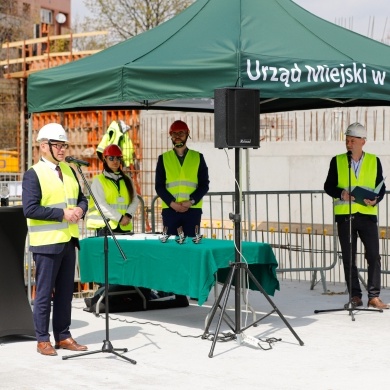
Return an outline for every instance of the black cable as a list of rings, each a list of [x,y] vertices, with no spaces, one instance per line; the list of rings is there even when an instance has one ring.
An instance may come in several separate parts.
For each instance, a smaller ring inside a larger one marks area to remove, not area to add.
[[[264,339],[259,338],[259,341],[258,346],[263,350],[269,350],[273,348],[272,344],[278,342],[278,341],[282,341],[282,339],[276,339],[278,338],[271,337],[263,340]],[[268,344],[268,348],[264,348],[260,343],[261,342],[263,342]]]
[[[213,342],[216,334],[208,333],[205,338],[203,334],[195,336],[196,335],[184,335],[177,331],[173,331],[159,323],[155,323],[148,321],[142,322],[138,320],[134,320],[130,321],[126,319],[123,319],[116,317],[109,316],[110,321],[111,320],[129,324],[150,325],[156,326],[160,327],[170,333],[175,334],[181,337],[186,338],[201,338],[206,339]],[[269,350],[273,348],[272,345],[274,343],[283,340],[279,339],[271,337],[272,338],[263,339],[259,338],[258,346],[263,350]],[[224,342],[233,341],[237,339],[236,334],[228,332],[230,333],[223,333],[217,336],[217,340],[215,341]],[[103,314],[93,313],[98,318],[106,319]],[[261,345],[260,342],[266,343],[268,344],[268,348]],[[83,308],[72,306],[76,309],[83,310]]]
[[[149,321],[142,322],[137,320],[134,320],[130,321],[126,319],[122,319],[117,317],[115,318],[109,315],[109,319],[112,320],[130,324],[149,325],[158,326],[162,328],[171,333],[179,335],[180,337],[187,338],[200,338],[203,336],[201,335],[196,336],[192,335],[183,335],[177,331],[173,331],[162,325],[158,323],[154,323]],[[103,314],[94,313],[94,315],[98,318],[106,319],[104,318],[106,318]],[[83,310],[83,308],[73,306],[73,308],[79,309]]]
[[[236,335],[233,333],[222,333],[222,335],[218,335],[216,341],[223,342],[225,342],[235,340],[237,339]],[[210,341],[214,341],[215,337],[215,334],[211,333],[208,333],[204,338]]]

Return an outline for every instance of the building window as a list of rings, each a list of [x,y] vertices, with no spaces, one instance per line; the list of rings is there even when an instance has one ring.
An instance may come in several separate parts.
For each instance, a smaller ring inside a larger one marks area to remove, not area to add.
[[[41,19],[41,23],[49,24],[53,24],[53,12],[50,10],[45,9],[41,9],[40,11]]]

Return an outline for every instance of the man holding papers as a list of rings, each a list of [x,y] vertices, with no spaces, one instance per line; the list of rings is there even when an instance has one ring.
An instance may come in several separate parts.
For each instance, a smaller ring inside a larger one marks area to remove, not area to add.
[[[325,192],[334,198],[334,211],[342,253],[344,271],[348,289],[351,295],[351,302],[354,307],[363,306],[362,293],[359,281],[356,263],[357,237],[359,236],[364,246],[366,259],[368,264],[367,288],[368,292],[368,307],[380,309],[389,309],[389,305],[383,303],[379,297],[381,284],[381,260],[379,252],[379,240],[377,222],[377,205],[383,198],[386,190],[383,177],[382,166],[379,158],[363,151],[367,135],[365,127],[359,123],[353,123],[346,129],[346,146],[347,152],[336,156],[332,158],[324,187]],[[352,272],[350,285],[350,258],[349,202],[351,198],[352,250]],[[349,193],[349,185],[351,185],[351,193]]]

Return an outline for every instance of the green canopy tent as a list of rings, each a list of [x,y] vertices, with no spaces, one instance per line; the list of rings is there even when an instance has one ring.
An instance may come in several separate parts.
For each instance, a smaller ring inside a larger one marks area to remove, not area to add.
[[[240,87],[260,90],[260,113],[341,106],[369,106],[390,105],[390,47],[384,45],[327,22],[309,13],[290,0],[197,0],[194,4],[177,16],[157,27],[87,58],[66,65],[32,74],[28,80],[28,112],[62,111],[118,108],[175,110],[212,112],[214,108],[213,99],[215,88]],[[235,148],[236,182],[240,183],[239,172],[240,148]],[[240,199],[238,185],[235,189],[235,217],[240,216]],[[235,297],[236,316],[235,329],[240,329],[240,300]],[[236,242],[236,262],[240,261],[240,243]],[[235,223],[235,241],[240,233],[238,223]],[[302,346],[303,343],[283,318]],[[209,354],[211,358],[216,339]]]
[[[155,28],[89,57],[61,66],[32,74],[28,79],[28,90],[27,99],[29,112],[65,111],[115,108],[176,110],[213,112],[213,91],[218,88],[233,87],[260,89],[260,113],[342,106],[369,106],[390,105],[390,47],[328,22],[308,12],[290,0],[199,0],[177,16]]]

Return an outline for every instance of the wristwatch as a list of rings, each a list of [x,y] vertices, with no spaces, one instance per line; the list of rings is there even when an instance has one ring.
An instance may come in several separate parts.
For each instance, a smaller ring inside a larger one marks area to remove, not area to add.
[[[192,205],[196,204],[195,203],[195,200],[191,198],[189,199]]]

